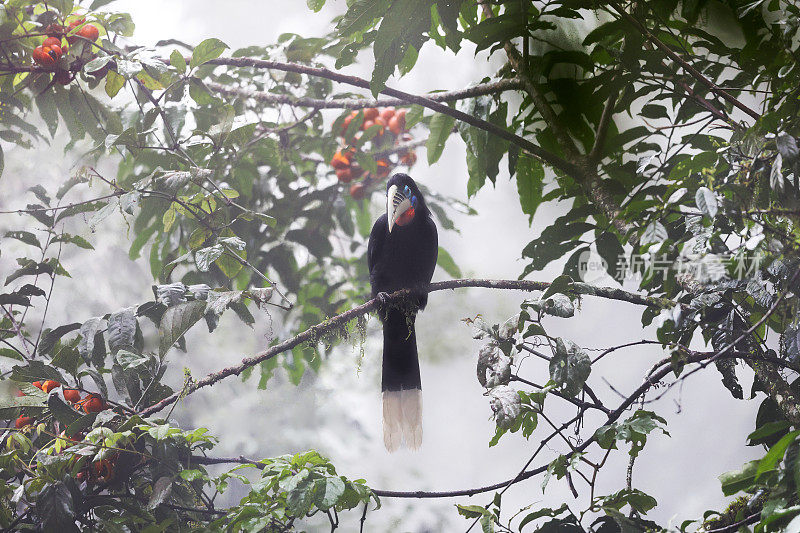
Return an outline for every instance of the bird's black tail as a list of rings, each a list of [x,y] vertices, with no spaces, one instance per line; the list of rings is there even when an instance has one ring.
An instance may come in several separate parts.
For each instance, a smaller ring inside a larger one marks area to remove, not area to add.
[[[408,313],[401,309],[392,307],[387,310],[383,321],[384,337],[382,381],[383,405],[383,427],[385,447],[391,452],[399,448],[404,440],[407,448],[418,449],[422,441],[422,402],[420,373],[414,325],[416,312]]]

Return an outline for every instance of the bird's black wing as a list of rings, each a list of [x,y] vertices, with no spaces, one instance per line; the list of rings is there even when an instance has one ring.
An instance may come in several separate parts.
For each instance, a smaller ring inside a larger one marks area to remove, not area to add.
[[[374,224],[369,237],[367,255],[369,273],[373,291],[373,295],[381,290],[376,288],[374,281],[375,271],[383,252],[383,248],[388,234],[388,217],[384,214],[379,217]]]
[[[418,301],[418,305],[421,310],[426,307],[428,298],[427,287],[431,280],[438,260],[438,235],[437,228],[431,216],[425,218],[424,223],[421,228],[419,237],[421,246],[419,252],[419,264],[421,268],[419,283],[420,293]]]

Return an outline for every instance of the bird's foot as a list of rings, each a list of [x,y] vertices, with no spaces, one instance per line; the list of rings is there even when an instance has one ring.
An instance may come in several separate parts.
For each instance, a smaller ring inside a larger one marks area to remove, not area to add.
[[[378,301],[381,307],[385,307],[388,305],[390,301],[389,294],[385,292],[378,292],[376,296],[376,298]]]

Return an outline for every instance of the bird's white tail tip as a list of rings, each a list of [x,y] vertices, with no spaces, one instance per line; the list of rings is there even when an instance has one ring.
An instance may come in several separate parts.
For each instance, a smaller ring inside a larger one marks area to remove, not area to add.
[[[422,396],[421,389],[405,389],[407,390],[391,391],[383,391],[383,430],[385,447],[389,452],[393,452],[400,448],[403,444],[411,450],[417,450],[422,444]]]

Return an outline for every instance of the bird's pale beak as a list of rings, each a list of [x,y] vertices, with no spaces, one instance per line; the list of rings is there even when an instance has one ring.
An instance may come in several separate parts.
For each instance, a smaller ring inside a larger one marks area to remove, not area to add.
[[[398,188],[397,185],[392,185],[387,192],[387,207],[388,229],[390,234],[396,222],[406,211],[412,207],[411,200],[404,195]]]

